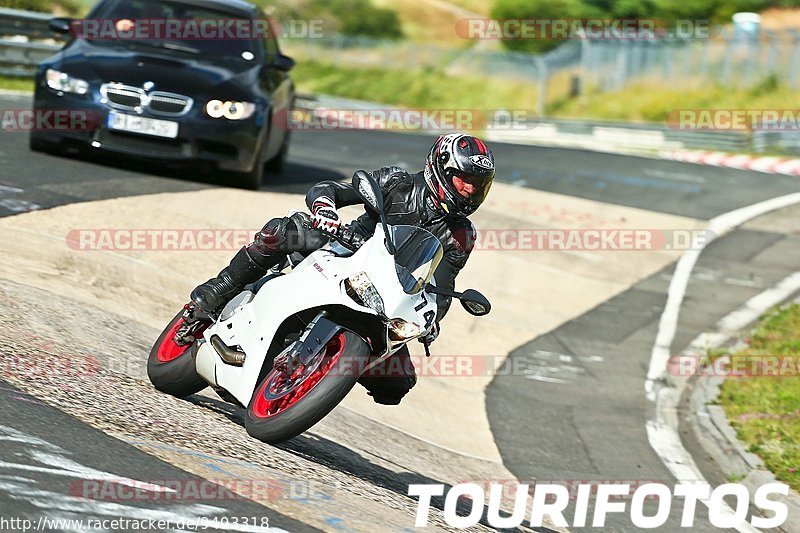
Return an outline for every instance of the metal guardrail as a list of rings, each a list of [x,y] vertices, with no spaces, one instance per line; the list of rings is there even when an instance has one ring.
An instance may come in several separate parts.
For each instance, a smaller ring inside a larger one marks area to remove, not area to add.
[[[48,21],[52,18],[51,14],[31,12],[5,8],[0,8],[0,74],[12,77],[31,77],[39,63],[60,49],[60,45],[54,43],[62,39],[60,35],[53,33],[48,26]],[[48,42],[34,42],[38,40],[44,40]]]
[[[32,39],[40,39],[53,38],[54,34],[49,30],[48,21],[54,16],[46,13],[39,13],[6,8],[0,8],[0,36],[12,36],[16,35],[28,37]]]
[[[577,120],[557,120],[543,119],[540,123],[552,125],[553,129],[557,134],[564,135],[583,136],[595,138],[608,138],[615,135],[622,140],[627,137],[633,140],[640,139],[642,144],[652,143],[654,149],[663,149],[667,147],[679,145],[683,148],[716,150],[729,152],[752,151],[753,140],[752,135],[744,131],[724,131],[680,130],[671,128],[663,124],[655,123],[638,123],[607,121]]]
[[[4,41],[0,40],[0,74],[11,77],[31,77],[35,71],[37,65],[60,49],[58,45],[41,43]]]
[[[680,130],[671,128],[663,124],[581,120],[545,119],[530,123],[528,127],[514,130],[490,129],[489,133],[492,140],[525,144],[558,146],[615,151],[626,153],[652,154],[679,149],[708,150],[735,153],[765,153],[792,156],[800,155],[800,131],[793,130],[779,131],[734,131]]]

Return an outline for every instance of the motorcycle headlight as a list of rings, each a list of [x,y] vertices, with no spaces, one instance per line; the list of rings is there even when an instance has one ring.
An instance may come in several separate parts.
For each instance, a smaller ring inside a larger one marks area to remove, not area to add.
[[[391,340],[398,341],[402,341],[415,338],[421,336],[423,332],[422,327],[415,323],[411,323],[401,319],[397,318],[391,320],[388,322],[389,336]]]
[[[346,291],[349,296],[360,305],[371,308],[383,316],[385,310],[384,303],[380,295],[365,272],[361,272],[348,278],[344,282]]]
[[[89,83],[84,80],[70,76],[66,73],[51,69],[46,70],[46,82],[49,88],[58,91],[80,95],[84,95],[88,93],[89,87]]]
[[[206,105],[205,110],[209,117],[216,119],[225,118],[234,121],[243,120],[252,116],[256,112],[256,107],[255,103],[232,101],[211,100]]]

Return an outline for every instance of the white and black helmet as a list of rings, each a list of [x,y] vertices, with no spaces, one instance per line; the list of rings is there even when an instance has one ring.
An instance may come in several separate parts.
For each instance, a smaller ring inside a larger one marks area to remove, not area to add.
[[[449,215],[459,215],[466,216],[475,212],[487,196],[495,175],[495,167],[493,154],[481,140],[475,137],[457,133],[440,136],[432,147],[428,155],[424,172],[424,176],[438,206]]]

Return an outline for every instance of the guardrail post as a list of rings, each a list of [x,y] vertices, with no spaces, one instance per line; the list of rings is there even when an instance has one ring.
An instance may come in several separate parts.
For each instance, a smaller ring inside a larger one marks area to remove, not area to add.
[[[769,48],[767,64],[767,74],[771,74],[777,72],[777,38],[774,32],[770,30],[765,30],[765,34],[769,41]]]
[[[793,88],[797,88],[798,73],[798,69],[800,69],[800,32],[795,29],[790,30],[793,39],[792,42],[792,48],[789,69],[789,85]]]
[[[734,51],[734,39],[729,33],[725,32],[723,34],[723,39],[726,43],[726,47],[723,56],[723,64],[720,78],[722,83],[726,85],[730,83],[731,76],[732,58]]]
[[[760,46],[760,40],[756,41],[757,38],[755,39],[747,37],[745,41],[746,55],[743,84],[746,86],[752,85],[755,81],[755,71],[756,61],[759,54]]]
[[[537,56],[536,61],[537,69],[539,77],[539,92],[537,102],[537,113],[538,117],[545,117],[548,94],[549,78],[549,70],[545,61]]]

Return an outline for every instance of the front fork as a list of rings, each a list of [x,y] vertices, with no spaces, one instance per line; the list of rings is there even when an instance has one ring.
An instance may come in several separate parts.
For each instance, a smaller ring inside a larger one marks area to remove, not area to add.
[[[307,366],[336,334],[343,329],[341,326],[327,319],[328,311],[321,311],[308,325],[299,339],[293,342],[274,358],[273,368],[290,377],[299,367]]]
[[[214,320],[210,316],[206,314],[192,304],[185,304],[182,318],[184,323],[177,331],[173,339],[177,345],[182,346],[191,344],[197,340],[198,334],[202,332],[207,324]]]

